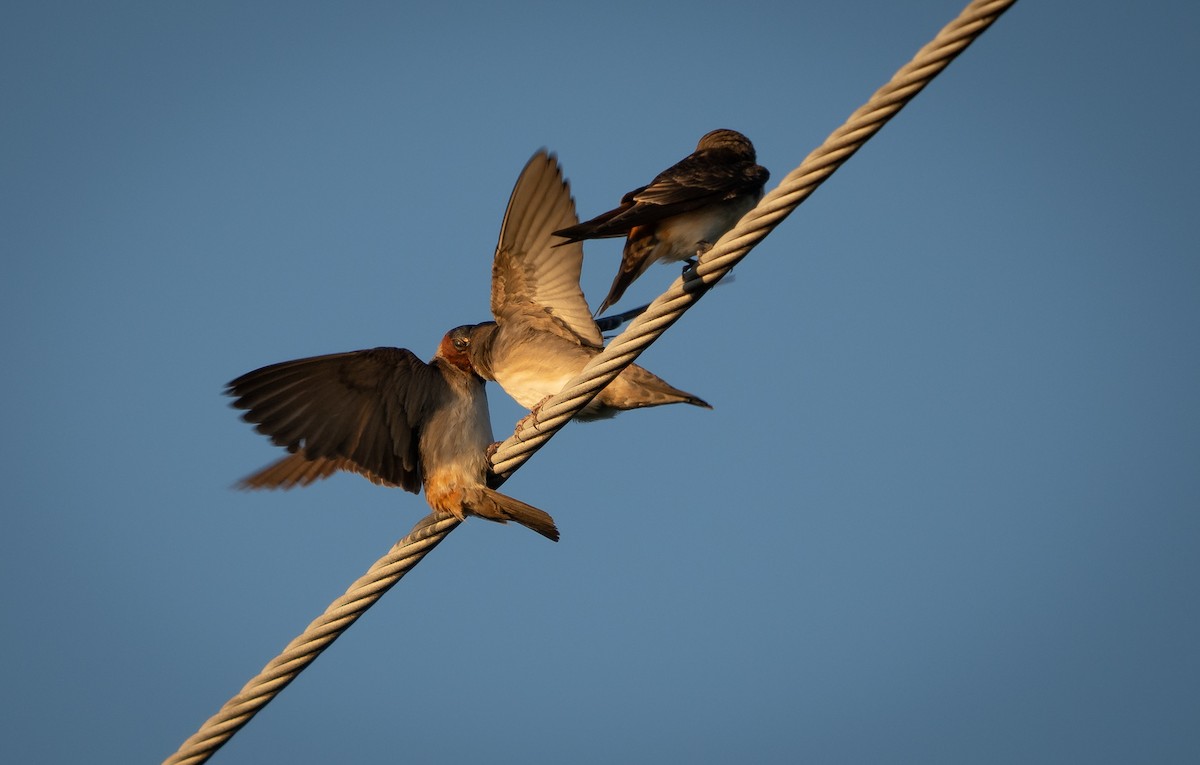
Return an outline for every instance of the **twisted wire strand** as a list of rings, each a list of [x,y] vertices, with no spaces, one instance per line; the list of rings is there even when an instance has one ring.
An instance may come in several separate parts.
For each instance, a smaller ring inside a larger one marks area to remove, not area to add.
[[[1017,0],[974,0],[862,107],[857,110],[731,230],[698,259],[697,266],[679,278],[555,396],[548,400],[530,420],[499,446],[491,461],[502,483],[721,278],[989,26]],[[167,765],[197,765],[207,760],[461,522],[449,516],[429,514],[356,581],[274,659],[163,762]]]
[[[399,541],[342,595],[331,603],[322,615],[312,622],[213,716],[179,747],[164,763],[194,765],[204,762],[309,665],[334,641],[461,522],[450,516],[430,514],[417,523],[409,534]]]

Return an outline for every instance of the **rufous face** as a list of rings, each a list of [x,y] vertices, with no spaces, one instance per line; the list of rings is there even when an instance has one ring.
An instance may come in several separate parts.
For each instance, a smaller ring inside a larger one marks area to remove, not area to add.
[[[437,355],[456,367],[466,372],[473,373],[475,372],[468,353],[471,341],[470,324],[454,328],[444,336],[439,345]]]

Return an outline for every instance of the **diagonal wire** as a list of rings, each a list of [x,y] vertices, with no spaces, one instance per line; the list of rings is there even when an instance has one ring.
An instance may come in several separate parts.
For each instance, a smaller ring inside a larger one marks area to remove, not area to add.
[[[203,763],[310,664],[370,607],[452,531],[461,522],[450,516],[430,514],[417,523],[409,534],[397,543],[361,577],[355,582],[277,656],[273,659],[172,755],[164,763]]]
[[[698,266],[679,278],[555,396],[548,400],[523,427],[500,445],[491,462],[502,483],[736,264],[1006,10],[1017,0],[975,0],[834,132],[713,247],[699,258]],[[163,762],[167,765],[196,765],[207,760],[461,522],[451,517],[433,514],[426,516],[262,670]]]

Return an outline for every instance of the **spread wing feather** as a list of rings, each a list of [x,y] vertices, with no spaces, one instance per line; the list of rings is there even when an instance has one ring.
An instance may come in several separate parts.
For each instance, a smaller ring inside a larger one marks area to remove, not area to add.
[[[242,481],[245,486],[266,486],[271,478],[284,488],[322,478],[338,469],[350,469],[378,483],[398,485],[413,493],[420,490],[419,424],[443,396],[447,384],[438,371],[405,349],[381,348],[307,358],[270,365],[241,376],[228,384],[226,392],[235,397],[234,406],[246,410],[243,418],[279,445],[317,465],[306,467],[287,458]]]
[[[525,166],[514,188],[504,218],[493,264],[491,309],[498,324],[526,322],[569,339],[597,346],[602,345],[603,338],[592,317],[579,283],[583,256],[582,243],[571,243],[561,246],[553,231],[578,222],[574,201],[555,158],[543,150],[535,154]]]

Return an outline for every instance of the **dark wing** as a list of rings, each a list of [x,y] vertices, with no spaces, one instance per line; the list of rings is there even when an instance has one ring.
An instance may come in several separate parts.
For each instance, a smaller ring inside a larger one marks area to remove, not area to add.
[[[581,239],[625,236],[635,227],[653,224],[666,218],[693,210],[702,206],[761,190],[770,176],[766,169],[729,151],[716,149],[695,152],[658,175],[649,185],[631,191],[622,198],[621,206],[578,225],[554,232],[572,241]]]
[[[491,309],[497,323],[502,327],[515,322],[531,323],[536,329],[552,332],[570,340],[599,346],[604,342],[579,285],[583,254],[582,245],[574,242],[560,247],[553,231],[578,221],[570,189],[554,157],[543,150],[533,156],[522,171],[511,195],[502,225],[493,263]]]
[[[630,226],[626,226],[621,223],[621,217],[634,206],[633,195],[643,190],[645,186],[626,194],[622,199],[621,206],[605,212],[587,221],[563,228],[553,232],[557,236],[567,240],[559,243],[560,248],[587,239],[596,239],[622,237],[629,233]]]
[[[695,200],[727,199],[748,193],[756,193],[765,183],[769,176],[767,170],[753,162],[739,159],[719,150],[712,150],[691,155],[656,177],[652,183],[640,190],[630,193],[634,202],[665,205],[691,205],[685,209],[693,209]]]
[[[421,488],[419,449],[420,426],[445,392],[446,382],[439,372],[406,349],[382,348],[300,359],[267,366],[237,378],[228,385],[226,392],[236,398],[232,406],[247,410],[242,417],[277,444],[312,461],[348,460],[355,470],[377,481],[397,485],[415,493]]]
[[[240,489],[252,490],[261,489],[275,489],[288,490],[298,486],[303,487],[341,471],[357,473],[377,484],[392,487],[397,485],[365,470],[351,460],[340,458],[324,458],[310,459],[301,451],[284,457],[237,482],[236,487]]]

